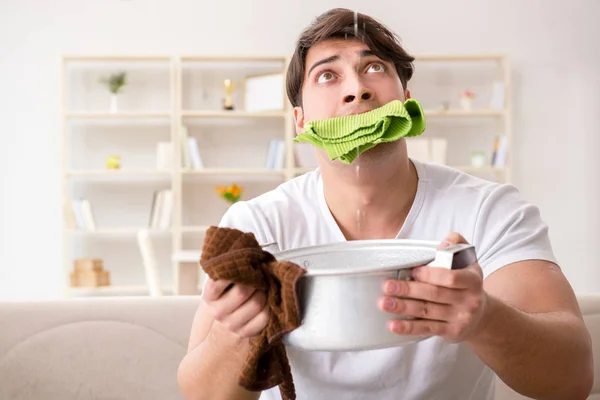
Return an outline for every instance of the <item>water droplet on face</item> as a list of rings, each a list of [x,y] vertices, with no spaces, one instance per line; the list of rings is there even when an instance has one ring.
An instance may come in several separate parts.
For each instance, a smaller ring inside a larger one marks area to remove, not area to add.
[[[356,214],[357,233],[359,236],[363,227],[364,213],[364,209],[363,211],[359,205]],[[359,182],[360,176],[360,151],[358,144],[356,148],[355,167],[355,173],[357,182]],[[354,34],[357,39],[358,37],[358,12],[354,10]],[[356,98],[359,99],[361,95],[360,90],[361,90],[360,83],[356,83],[358,84],[356,91]],[[356,68],[357,75],[359,75],[359,71],[361,62],[359,57],[359,62],[357,63]],[[364,29],[364,21],[363,23],[363,31]],[[363,37],[363,43],[364,41],[364,35]]]

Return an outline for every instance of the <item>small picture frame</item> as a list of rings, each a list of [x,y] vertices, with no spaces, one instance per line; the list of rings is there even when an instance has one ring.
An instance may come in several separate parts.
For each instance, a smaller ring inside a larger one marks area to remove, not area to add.
[[[283,111],[285,108],[285,101],[284,78],[283,73],[265,73],[263,74],[249,75],[244,78],[244,110],[250,112],[277,111]]]

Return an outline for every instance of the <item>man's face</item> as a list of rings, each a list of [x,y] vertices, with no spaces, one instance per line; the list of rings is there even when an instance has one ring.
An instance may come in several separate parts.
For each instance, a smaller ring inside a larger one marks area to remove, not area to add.
[[[371,53],[367,45],[357,40],[346,40],[340,39],[324,41],[310,48],[306,57],[305,74],[302,89],[302,107],[295,107],[294,112],[297,133],[302,133],[305,122],[315,120],[361,113],[380,107],[393,100],[405,101],[406,97],[401,82],[393,65],[380,59]]]

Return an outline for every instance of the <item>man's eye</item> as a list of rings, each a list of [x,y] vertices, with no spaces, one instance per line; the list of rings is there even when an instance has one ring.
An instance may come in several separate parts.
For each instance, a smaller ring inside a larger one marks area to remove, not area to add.
[[[334,75],[330,72],[325,72],[321,74],[320,74],[318,78],[318,82],[321,83],[326,82],[334,78]]]
[[[370,72],[383,72],[384,70],[384,66],[381,64],[379,63],[375,63],[370,65],[367,71]]]

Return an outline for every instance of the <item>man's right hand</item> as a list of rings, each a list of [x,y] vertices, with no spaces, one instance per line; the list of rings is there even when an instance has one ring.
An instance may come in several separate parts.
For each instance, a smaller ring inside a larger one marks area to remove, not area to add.
[[[185,399],[217,399],[258,400],[260,392],[247,391],[238,384],[238,373],[246,361],[250,347],[249,338],[260,334],[267,324],[270,317],[269,309],[266,305],[266,293],[245,285],[235,284],[229,281],[208,279],[204,287],[202,299],[193,320],[188,347],[188,352],[180,364],[178,371],[178,384]]]
[[[243,338],[249,338],[258,335],[266,326],[270,317],[270,312],[268,307],[266,307],[266,293],[255,289],[245,285],[237,284],[224,280],[216,280],[208,279],[204,287],[202,296],[209,312],[215,320],[221,323],[225,328]]]

